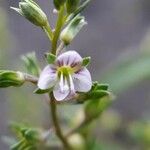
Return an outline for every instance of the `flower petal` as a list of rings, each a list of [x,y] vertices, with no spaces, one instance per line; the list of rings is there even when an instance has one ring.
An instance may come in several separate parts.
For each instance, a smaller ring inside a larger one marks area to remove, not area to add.
[[[57,78],[56,70],[54,66],[53,65],[49,65],[45,67],[40,76],[38,83],[38,87],[43,90],[48,89],[52,87],[53,87],[56,82]]]
[[[92,85],[92,82],[90,72],[85,68],[84,68],[77,73],[73,75],[74,84],[75,88],[76,91],[81,92],[87,92],[91,89]]]
[[[58,65],[61,66],[66,65],[73,66],[82,62],[82,57],[75,51],[69,51],[67,52],[66,52],[58,56],[57,61]]]
[[[69,95],[70,91],[69,86],[67,82],[67,79],[65,79],[63,85],[63,87],[60,86],[62,85],[58,82],[54,88],[53,92],[54,94],[55,99],[58,101],[62,101],[63,100]]]

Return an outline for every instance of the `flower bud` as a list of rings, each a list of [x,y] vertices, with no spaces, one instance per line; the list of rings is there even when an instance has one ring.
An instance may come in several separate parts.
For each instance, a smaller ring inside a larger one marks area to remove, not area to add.
[[[69,135],[68,141],[73,150],[85,150],[85,142],[83,138],[80,134],[74,134],[70,136]]]
[[[18,71],[17,72],[13,71],[1,70],[0,73],[0,88],[4,88],[8,87],[13,86],[17,87],[22,85],[25,81],[23,73],[22,73]]]
[[[61,33],[60,38],[66,45],[70,44],[70,43],[78,33],[85,24],[87,24],[85,21],[84,17],[83,16],[79,16],[79,15],[75,17],[68,25]]]
[[[23,0],[25,1],[21,1],[19,4],[19,8],[10,7],[13,9],[23,16],[27,19],[32,23],[35,25],[42,27],[46,26],[47,24],[47,17],[46,15],[42,10],[36,3],[31,0]]]

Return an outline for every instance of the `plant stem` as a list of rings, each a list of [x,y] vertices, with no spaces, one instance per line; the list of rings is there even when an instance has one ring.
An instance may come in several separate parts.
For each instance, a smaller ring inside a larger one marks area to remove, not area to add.
[[[57,46],[58,41],[62,26],[63,26],[64,22],[64,14],[65,8],[66,7],[62,6],[58,14],[58,20],[57,21],[55,30],[54,35],[52,42],[52,51],[51,52],[55,55],[56,54]]]
[[[50,102],[51,113],[52,119],[54,126],[57,137],[60,139],[65,149],[66,150],[70,150],[72,149],[69,143],[68,142],[67,138],[64,136],[58,121],[57,112],[57,108],[56,101],[54,97],[52,92],[51,91],[49,95],[50,99],[51,104]],[[55,55],[57,54],[57,45],[61,30],[61,29],[64,24],[64,14],[65,8],[66,7],[62,6],[58,14],[58,19],[56,25],[55,31],[53,35],[52,42],[52,46],[51,53]]]
[[[48,22],[46,23],[48,24],[44,27],[43,28],[43,29],[47,35],[50,41],[52,41],[53,37],[53,33],[51,28]]]
[[[30,83],[37,84],[38,80],[38,78],[32,75],[25,73],[24,74],[25,81],[32,82]]]
[[[58,119],[57,114],[57,109],[55,101],[55,99],[52,93],[50,93],[50,96],[49,94],[51,104],[50,105],[51,109],[51,113],[54,126],[56,134],[63,144],[64,148],[67,150],[71,150],[71,148],[66,138],[65,138],[59,125],[59,123],[57,117]]]

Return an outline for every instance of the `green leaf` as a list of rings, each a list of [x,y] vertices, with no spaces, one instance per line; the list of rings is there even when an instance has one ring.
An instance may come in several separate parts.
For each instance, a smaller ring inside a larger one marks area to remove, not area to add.
[[[93,82],[93,83],[92,87],[90,91],[86,93],[79,93],[79,95],[77,99],[77,103],[83,103],[87,101],[93,101],[93,100],[102,98],[106,96],[108,96],[112,93],[108,90],[108,84],[100,84],[97,82]]]

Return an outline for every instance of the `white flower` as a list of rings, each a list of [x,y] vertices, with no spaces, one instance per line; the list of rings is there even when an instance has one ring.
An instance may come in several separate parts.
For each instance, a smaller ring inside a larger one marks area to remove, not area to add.
[[[38,87],[43,90],[45,90],[53,87],[53,94],[57,101],[61,101],[63,100],[70,99],[74,96],[76,92],[87,92],[91,89],[92,85],[92,82],[90,72],[85,68],[87,67],[82,66],[82,62],[83,60],[81,56],[75,51],[68,51],[58,56],[54,64],[51,64],[45,67],[40,76],[38,83]]]

